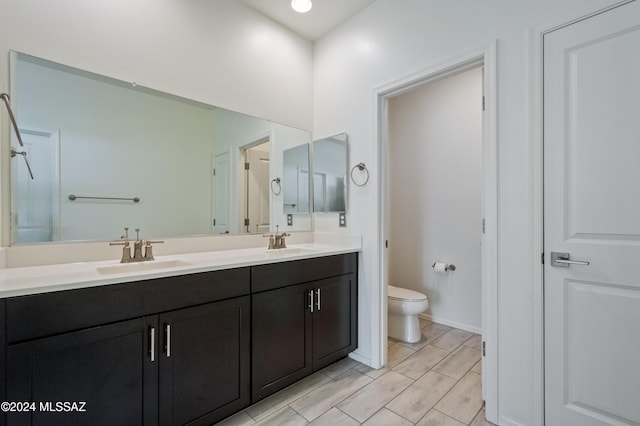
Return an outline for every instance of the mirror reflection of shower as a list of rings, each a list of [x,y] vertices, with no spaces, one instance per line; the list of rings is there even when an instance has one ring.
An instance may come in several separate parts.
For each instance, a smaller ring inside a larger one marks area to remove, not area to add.
[[[17,123],[10,104],[10,96],[6,93],[0,93],[0,97],[4,102],[14,131],[20,147],[24,147],[24,145],[19,128],[18,129]],[[15,148],[11,147],[11,157],[15,157],[17,155],[21,155],[25,162],[29,176],[33,181],[34,177],[30,164],[27,158],[27,153],[25,150],[21,151],[16,150]]]
[[[244,150],[245,177],[244,181],[244,216],[241,228],[241,233],[268,233],[270,225],[270,154],[271,144],[267,137],[265,142],[263,141]]]

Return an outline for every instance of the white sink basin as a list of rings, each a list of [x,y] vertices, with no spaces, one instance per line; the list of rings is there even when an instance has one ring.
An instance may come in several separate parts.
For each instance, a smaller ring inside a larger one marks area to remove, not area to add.
[[[310,248],[298,247],[289,247],[291,248],[275,249],[266,250],[267,253],[271,255],[286,255],[305,254],[314,252],[315,250]]]
[[[113,274],[137,272],[150,271],[179,267],[191,266],[190,263],[180,260],[164,260],[162,261],[149,261],[129,263],[125,263],[100,267],[96,267],[97,272],[104,275]]]

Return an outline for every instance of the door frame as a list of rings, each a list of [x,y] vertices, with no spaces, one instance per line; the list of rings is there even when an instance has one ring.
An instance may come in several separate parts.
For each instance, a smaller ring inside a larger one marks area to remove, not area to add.
[[[615,2],[608,6],[580,14],[576,18],[569,20],[564,20],[542,28],[528,29],[527,42],[529,52],[527,61],[531,74],[529,80],[530,106],[530,129],[529,133],[532,163],[533,216],[532,237],[533,245],[532,249],[533,295],[533,313],[534,317],[533,332],[534,361],[533,367],[534,398],[533,403],[534,425],[545,425],[545,383],[544,379],[545,371],[545,345],[544,322],[545,317],[544,302],[544,266],[542,258],[544,254],[544,154],[544,105],[543,101],[544,89],[543,81],[544,71],[544,35],[624,5],[636,0],[623,0]]]
[[[375,326],[372,331],[372,365],[381,366],[387,363],[387,302],[386,279],[388,273],[385,243],[388,233],[388,174],[387,170],[388,132],[388,100],[419,86],[445,78],[480,66],[484,66],[483,81],[483,92],[485,103],[485,110],[483,116],[483,158],[482,215],[486,224],[482,247],[482,319],[483,339],[487,355],[483,357],[483,395],[486,402],[486,416],[489,421],[497,423],[498,415],[498,303],[497,280],[498,276],[497,253],[498,217],[497,156],[497,41],[493,40],[487,44],[433,67],[399,79],[374,89],[374,127],[373,132],[377,147],[377,167],[379,171],[378,192],[378,206],[377,245],[379,249],[376,254],[378,267],[374,270],[372,298],[372,304],[377,307],[372,314]]]

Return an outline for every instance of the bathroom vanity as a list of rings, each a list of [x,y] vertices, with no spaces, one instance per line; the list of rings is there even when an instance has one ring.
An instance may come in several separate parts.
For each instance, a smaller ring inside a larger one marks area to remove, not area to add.
[[[254,250],[253,256],[208,268],[195,262],[163,277],[161,273],[116,274],[119,278],[110,277],[111,283],[13,296],[0,299],[1,341],[0,359],[6,387],[2,400],[15,403],[6,417],[7,424],[79,424],[210,425],[345,356],[357,347],[357,253],[314,252],[313,256],[267,256]]]

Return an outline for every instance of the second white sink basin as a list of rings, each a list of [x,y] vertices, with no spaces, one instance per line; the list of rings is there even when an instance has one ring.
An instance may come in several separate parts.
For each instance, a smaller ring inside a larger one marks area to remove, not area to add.
[[[316,251],[310,248],[298,247],[289,247],[291,248],[274,249],[270,249],[266,250],[267,253],[273,255],[290,255],[310,253]]]
[[[121,263],[121,264],[96,267],[96,271],[102,275],[136,272],[151,271],[158,269],[165,269],[170,268],[190,266],[190,263],[180,260],[163,260],[161,261],[149,261],[129,263]]]

